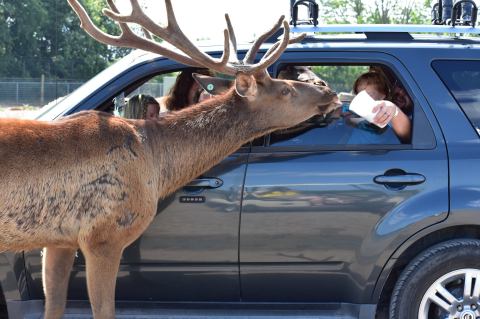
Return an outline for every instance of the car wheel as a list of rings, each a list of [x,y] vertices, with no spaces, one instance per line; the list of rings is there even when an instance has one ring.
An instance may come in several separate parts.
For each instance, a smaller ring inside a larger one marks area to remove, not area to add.
[[[466,239],[458,239],[445,242],[434,246],[423,252],[410,262],[401,274],[394,288],[390,302],[389,319],[475,319],[480,317],[480,240]]]

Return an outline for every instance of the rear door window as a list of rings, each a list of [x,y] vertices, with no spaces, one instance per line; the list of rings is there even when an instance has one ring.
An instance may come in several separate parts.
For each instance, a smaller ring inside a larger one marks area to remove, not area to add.
[[[474,61],[470,60],[466,61],[444,60],[437,60],[432,63],[432,67],[439,76],[451,93],[480,136],[480,61]]]

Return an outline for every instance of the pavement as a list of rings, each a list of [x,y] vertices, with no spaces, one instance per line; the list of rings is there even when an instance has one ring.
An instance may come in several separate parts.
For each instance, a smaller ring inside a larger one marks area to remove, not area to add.
[[[202,306],[195,306],[195,303],[189,304],[165,304],[159,303],[153,304],[145,303],[140,307],[131,305],[126,308],[127,304],[117,305],[115,318],[120,319],[339,319],[374,318],[373,312],[368,310],[363,311],[353,306],[334,307],[323,306],[323,310],[318,309],[315,305],[309,304],[296,304],[292,306],[279,305],[269,306],[266,304],[246,304],[242,306],[234,304],[226,305],[205,304]],[[9,301],[9,318],[38,319],[43,319],[43,301],[39,300],[33,300],[19,302]],[[64,314],[63,319],[93,319],[90,304],[84,301],[71,301]]]
[[[0,108],[0,118],[30,118],[34,118],[35,116],[39,111],[39,109],[27,109],[12,107],[7,108],[1,107]]]

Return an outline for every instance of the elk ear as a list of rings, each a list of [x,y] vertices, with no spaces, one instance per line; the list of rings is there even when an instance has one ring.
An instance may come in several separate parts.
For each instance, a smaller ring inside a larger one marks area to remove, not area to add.
[[[196,82],[206,91],[210,94],[214,95],[218,95],[223,93],[233,86],[233,81],[231,80],[215,77],[213,77],[196,73],[193,73],[192,75]]]
[[[235,85],[235,89],[238,95],[242,97],[252,97],[256,95],[257,91],[257,85],[255,77],[251,75],[248,75],[244,73],[241,72],[236,75]]]
[[[259,71],[258,70],[255,74],[254,72],[254,76],[255,78],[257,83],[262,83],[270,79],[270,75],[268,74],[267,70],[263,69]]]

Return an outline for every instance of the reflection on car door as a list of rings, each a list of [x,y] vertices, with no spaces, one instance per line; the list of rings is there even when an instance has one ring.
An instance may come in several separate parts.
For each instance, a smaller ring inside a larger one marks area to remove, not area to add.
[[[253,148],[250,157],[245,182],[240,231],[240,271],[243,301],[330,302],[366,303],[382,268],[395,248],[411,235],[423,228],[443,220],[448,215],[448,165],[446,149],[439,129],[429,112],[428,119],[425,111],[429,105],[416,99],[412,145],[311,145],[312,136],[338,132],[321,127],[308,132],[309,136],[308,143],[302,144],[302,138],[292,137],[292,148],[285,140],[280,147]],[[326,141],[323,135],[318,141]]]
[[[401,232],[411,226],[418,230],[442,219],[448,210],[448,172],[445,149],[438,147],[431,150],[388,150],[295,152],[279,151],[251,154],[247,172],[241,222],[240,266],[243,298],[249,301],[303,301],[362,302],[351,298],[362,296],[362,292],[370,283],[370,276],[377,261],[391,243],[397,241]],[[417,174],[426,177],[423,183],[408,186],[374,182],[376,177],[383,176],[388,182],[391,173],[391,182],[402,175],[394,173],[400,170],[408,174],[410,179]]]

